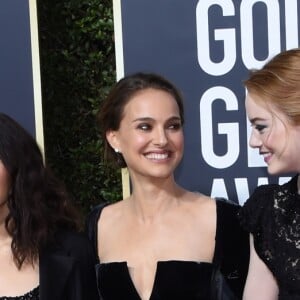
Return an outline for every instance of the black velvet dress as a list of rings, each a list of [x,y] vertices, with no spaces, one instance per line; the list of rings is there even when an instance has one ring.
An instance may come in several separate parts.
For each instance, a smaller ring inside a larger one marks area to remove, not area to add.
[[[186,261],[171,260],[158,262],[155,278],[150,300],[199,300],[222,299],[241,299],[248,268],[249,251],[248,234],[244,231],[240,227],[236,216],[239,206],[223,200],[217,200],[217,220],[216,243],[213,263]],[[131,279],[126,262],[122,262],[102,263],[97,261],[96,266],[100,299],[107,300],[118,300],[122,299],[139,300],[141,299]],[[105,205],[100,205],[93,210],[89,216],[87,222],[87,231],[94,244],[96,253],[98,248],[97,241],[97,222],[100,216],[102,209]],[[214,276],[212,276],[219,267],[224,277],[224,281],[229,288],[232,294],[229,296],[216,295]]]
[[[247,201],[239,213],[238,216],[243,227],[254,235],[254,246],[258,255],[264,262],[273,274],[277,281],[279,289],[279,299],[286,300],[300,300],[300,196],[297,189],[297,175],[291,180],[282,186],[273,184],[271,185],[263,185],[258,187]]]

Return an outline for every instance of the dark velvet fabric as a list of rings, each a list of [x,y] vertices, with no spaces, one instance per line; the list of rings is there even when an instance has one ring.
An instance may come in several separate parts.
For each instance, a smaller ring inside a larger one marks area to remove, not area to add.
[[[236,297],[225,299],[242,299],[242,294],[247,274],[249,258],[249,241],[248,234],[240,227],[236,217],[239,206],[224,199],[217,199],[217,220],[216,243],[213,263],[171,260],[158,262],[153,288],[150,300],[170,299],[175,300],[208,300],[213,299],[211,295],[212,285],[212,276],[213,272],[216,268],[220,268],[226,282]],[[141,300],[131,279],[126,262],[101,263],[98,259],[96,268],[101,299],[106,300],[117,300],[122,299]],[[87,232],[94,245],[95,256],[98,251],[97,238],[97,223],[100,217],[102,209],[109,204],[101,204],[94,209],[90,214],[87,220]]]
[[[212,265],[207,263],[200,263],[184,261],[165,261],[157,263],[157,270],[150,300],[165,299],[175,299],[204,300],[209,299],[210,289],[210,281],[212,270]],[[99,264],[98,266],[99,286],[103,299],[108,300],[124,299],[141,300],[131,280],[128,270],[126,262]]]

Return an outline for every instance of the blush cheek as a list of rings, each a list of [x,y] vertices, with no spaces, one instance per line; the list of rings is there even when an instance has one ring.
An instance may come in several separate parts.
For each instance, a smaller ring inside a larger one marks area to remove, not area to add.
[[[143,136],[139,135],[135,135],[128,133],[127,134],[123,134],[120,145],[122,152],[126,152],[130,149],[132,149],[134,151],[138,151],[142,148],[147,144],[147,139]]]
[[[184,150],[184,138],[182,133],[178,138],[176,143],[178,147],[178,148],[182,153]]]
[[[147,147],[148,143],[149,145],[150,140],[144,137],[139,136],[135,138],[135,142],[134,143],[135,147],[139,152],[139,150],[143,151],[143,148]]]
[[[275,144],[275,147],[279,146],[278,145],[278,138],[272,131],[271,133],[262,138],[262,142],[264,146],[268,149],[273,149]]]

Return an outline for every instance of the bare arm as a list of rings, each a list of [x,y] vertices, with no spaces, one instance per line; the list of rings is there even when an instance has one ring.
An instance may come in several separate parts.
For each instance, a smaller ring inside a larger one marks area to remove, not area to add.
[[[253,237],[254,236],[250,235],[250,261],[248,274],[245,287],[243,296],[243,300],[278,300],[278,292],[279,292],[277,283],[272,273],[265,264],[259,257],[256,252],[254,246]]]

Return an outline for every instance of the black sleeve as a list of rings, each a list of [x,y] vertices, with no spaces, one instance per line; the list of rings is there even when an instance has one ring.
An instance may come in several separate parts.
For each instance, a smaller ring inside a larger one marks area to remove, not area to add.
[[[64,300],[99,300],[99,295],[97,285],[95,265],[96,264],[96,260],[91,242],[89,240],[85,234],[71,231],[62,231],[57,234],[56,244],[52,247],[59,250],[54,251],[59,258],[60,252],[66,257],[70,257],[70,259],[74,260],[74,265],[67,282],[64,293]],[[51,248],[47,250],[51,252]],[[57,274],[57,278],[59,278],[59,274]]]
[[[238,218],[241,225],[245,230],[254,234],[261,231],[261,226],[266,222],[268,222],[270,212],[273,208],[273,196],[279,185],[263,185],[258,187],[257,187],[253,193],[240,210],[238,214]]]
[[[82,282],[83,288],[83,299],[95,300],[99,300],[99,295],[97,285],[95,265],[96,265],[97,261],[92,245],[89,240],[84,237],[82,243],[85,247],[83,247],[79,258],[79,267],[77,270],[80,274],[79,273],[80,281],[78,282]]]
[[[229,286],[238,299],[242,299],[243,291],[248,271],[249,261],[249,235],[240,225],[237,216],[240,206],[231,202],[221,200],[217,200],[217,222],[216,245],[214,263],[220,267],[221,272]]]
[[[97,242],[98,230],[97,232],[98,221],[103,208],[108,205],[110,204],[106,202],[100,204],[93,208],[91,212],[88,215],[86,219],[85,226],[85,232],[87,235],[93,246],[93,254],[96,258],[99,263],[98,256],[98,247]]]

